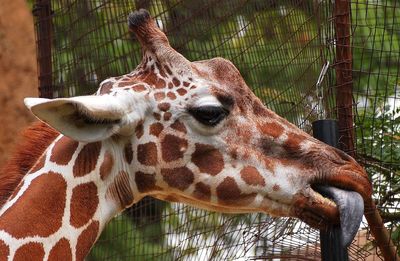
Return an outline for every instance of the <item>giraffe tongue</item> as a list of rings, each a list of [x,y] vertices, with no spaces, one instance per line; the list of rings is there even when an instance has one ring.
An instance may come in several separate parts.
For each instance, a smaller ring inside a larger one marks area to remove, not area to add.
[[[338,207],[340,215],[340,226],[341,242],[343,247],[348,247],[352,241],[356,234],[358,230],[363,216],[364,208],[364,204],[363,199],[359,193],[352,191],[343,190],[336,187],[324,186],[318,186],[317,190],[322,195],[331,199],[335,202]]]

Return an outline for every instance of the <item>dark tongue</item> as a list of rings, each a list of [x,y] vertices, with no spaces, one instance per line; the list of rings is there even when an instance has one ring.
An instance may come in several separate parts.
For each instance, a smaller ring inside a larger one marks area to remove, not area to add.
[[[325,186],[318,186],[317,190],[324,196],[330,198],[335,202],[338,207],[340,214],[340,229],[341,242],[343,247],[348,247],[354,238],[360,226],[362,219],[364,211],[364,203],[363,199],[359,193],[352,191],[343,190],[335,187]]]

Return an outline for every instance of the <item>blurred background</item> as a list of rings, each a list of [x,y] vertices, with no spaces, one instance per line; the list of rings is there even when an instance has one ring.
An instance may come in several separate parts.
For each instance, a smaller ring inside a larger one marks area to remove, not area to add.
[[[172,46],[190,60],[199,60],[220,56],[231,60],[238,68],[252,90],[270,108],[311,134],[311,123],[319,118],[339,119],[343,106],[339,90],[344,87],[352,89],[349,106],[354,115],[353,121],[343,127],[340,132],[350,136],[351,145],[346,142],[346,135],[340,140],[343,149],[354,156],[367,170],[374,184],[376,203],[395,244],[399,245],[400,221],[399,201],[400,149],[399,69],[400,65],[400,3],[396,0],[370,1],[348,1],[348,10],[336,10],[334,0],[160,0],[113,1],[101,0],[40,0],[34,1],[0,0],[0,102],[0,118],[4,124],[0,131],[0,164],[4,161],[15,142],[16,132],[33,120],[22,104],[23,97],[39,95],[43,97],[64,97],[94,93],[101,81],[109,77],[124,74],[134,69],[141,59],[140,47],[134,36],[128,33],[126,21],[130,11],[146,7],[155,18],[159,27],[166,33]],[[284,218],[271,218],[264,214],[226,215],[200,210],[180,204],[171,204],[149,198],[145,199],[116,218],[110,223],[91,252],[89,260],[320,260],[319,232],[296,220]],[[380,255],[365,221],[349,250],[351,260],[380,260]],[[317,96],[316,83],[322,67],[328,60],[330,66]],[[338,41],[338,34],[348,40],[348,45]],[[350,20],[344,22],[340,19],[347,14]],[[348,28],[344,36],[340,28]]]

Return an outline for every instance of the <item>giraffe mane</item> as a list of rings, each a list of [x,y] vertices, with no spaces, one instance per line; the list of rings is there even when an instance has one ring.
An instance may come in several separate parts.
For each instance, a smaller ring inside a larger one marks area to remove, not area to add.
[[[0,170],[0,209],[11,195],[27,172],[32,168],[39,158],[60,133],[58,132],[43,122],[36,122],[23,131],[18,143],[17,144],[15,149],[10,158]]]

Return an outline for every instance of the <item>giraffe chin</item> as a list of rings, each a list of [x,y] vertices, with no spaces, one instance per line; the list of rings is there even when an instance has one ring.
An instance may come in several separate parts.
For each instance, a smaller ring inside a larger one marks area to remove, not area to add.
[[[316,186],[315,191],[311,188],[306,189],[305,193],[296,196],[296,206],[293,210],[295,216],[299,218],[311,226],[318,229],[325,230],[335,227],[339,227],[341,236],[341,243],[343,247],[348,247],[357,233],[361,223],[364,211],[364,202],[362,196],[357,192],[345,190],[335,187],[334,186]]]

